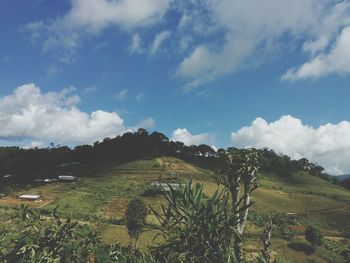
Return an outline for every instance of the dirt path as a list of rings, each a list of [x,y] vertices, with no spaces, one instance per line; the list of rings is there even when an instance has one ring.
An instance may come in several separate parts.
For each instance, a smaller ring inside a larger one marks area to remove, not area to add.
[[[339,211],[343,211],[347,209],[350,209],[350,204],[346,205],[342,207],[334,208],[319,210],[314,211],[310,211],[307,213],[311,215],[318,214],[327,213]]]
[[[49,201],[45,203],[38,207],[39,208],[41,208],[53,202],[51,201]]]

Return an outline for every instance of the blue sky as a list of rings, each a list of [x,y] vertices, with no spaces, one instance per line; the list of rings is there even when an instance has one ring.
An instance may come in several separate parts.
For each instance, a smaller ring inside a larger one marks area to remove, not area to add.
[[[333,174],[350,173],[350,165],[346,160],[350,155],[350,89],[350,1],[314,0],[270,0],[266,1],[210,0],[177,1],[167,0],[71,0],[59,1],[37,0],[0,0],[0,124],[4,128],[0,135],[1,145],[40,146],[45,147],[50,142],[72,145],[88,143],[142,126],[150,130],[162,131],[171,138],[190,144],[206,143],[217,147],[238,146],[269,147],[296,158],[306,157],[323,165]]]

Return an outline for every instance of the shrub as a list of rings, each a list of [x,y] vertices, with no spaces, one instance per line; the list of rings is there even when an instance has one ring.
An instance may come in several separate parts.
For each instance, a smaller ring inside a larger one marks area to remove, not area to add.
[[[80,231],[78,224],[73,222],[69,219],[62,221],[58,216],[55,208],[52,212],[52,219],[48,220],[44,223],[42,223],[44,220],[38,210],[34,210],[24,206],[20,206],[18,210],[18,216],[17,223],[21,234],[15,240],[11,240],[13,243],[7,251],[2,251],[0,258],[0,262],[50,262],[85,263],[88,257],[93,256],[97,247],[101,245],[95,233],[86,230],[84,234],[79,233]]]
[[[319,229],[316,228],[310,225],[305,229],[305,237],[308,242],[312,245],[313,249],[314,249],[318,246],[322,245],[323,240],[323,236]]]
[[[157,187],[153,187],[149,186],[150,187],[147,187],[145,191],[142,194],[142,196],[149,197],[155,197],[163,194],[163,190],[161,188]]]
[[[293,223],[295,223],[284,213],[265,213],[259,214],[253,211],[249,213],[248,217],[249,221],[253,222],[256,225],[260,226],[264,226],[270,222],[272,222],[273,226],[273,235],[284,239],[289,240],[293,238],[297,235],[297,233],[288,227]]]
[[[126,225],[128,230],[128,233],[131,239],[135,240],[135,249],[137,249],[139,236],[141,233],[146,223],[146,218],[148,211],[147,207],[145,205],[142,200],[138,198],[133,198],[128,204],[125,216]]]
[[[234,262],[234,255],[232,249],[235,238],[239,238],[234,228],[236,222],[230,211],[229,196],[226,191],[216,191],[212,197],[206,197],[203,193],[203,186],[198,184],[193,186],[191,181],[177,192],[172,189],[170,192],[164,193],[166,203],[162,205],[162,212],[153,211],[160,223],[159,229],[163,234],[167,242],[152,249],[152,253],[159,262],[184,262],[195,263],[218,262]]]

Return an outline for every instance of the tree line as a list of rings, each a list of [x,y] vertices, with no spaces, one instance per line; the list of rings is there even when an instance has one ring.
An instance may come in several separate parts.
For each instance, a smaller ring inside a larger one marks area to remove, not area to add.
[[[39,178],[51,178],[57,176],[57,166],[63,163],[76,162],[80,163],[79,174],[86,176],[93,175],[98,164],[108,162],[115,162],[119,164],[140,159],[144,159],[165,156],[172,156],[187,161],[196,163],[208,169],[217,170],[221,165],[220,161],[218,157],[221,149],[217,151],[210,146],[205,144],[188,146],[181,142],[177,141],[172,141],[166,136],[159,132],[148,133],[145,129],[140,129],[136,132],[128,132],[113,138],[106,138],[102,141],[93,143],[92,145],[80,145],[73,148],[52,144],[46,148],[40,148],[25,149],[17,147],[0,147],[0,180],[7,174],[14,175],[14,182],[25,184]],[[274,173],[280,176],[290,176],[300,171],[304,171],[313,176],[317,176],[332,183],[338,183],[335,178],[326,174],[322,166],[310,162],[305,158],[298,160],[292,160],[289,156],[278,154],[272,150],[267,148],[258,150],[261,157],[260,162],[262,172],[270,173]]]

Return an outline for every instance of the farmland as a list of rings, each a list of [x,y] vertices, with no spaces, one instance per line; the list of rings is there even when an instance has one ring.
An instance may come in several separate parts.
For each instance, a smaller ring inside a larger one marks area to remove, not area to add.
[[[80,177],[77,182],[58,182],[37,186],[28,186],[24,189],[18,189],[6,197],[0,199],[0,213],[3,218],[9,218],[15,207],[20,204],[24,204],[43,209],[52,209],[58,206],[59,213],[66,218],[70,217],[89,225],[99,233],[104,243],[111,244],[119,241],[124,245],[130,243],[126,228],[123,224],[123,218],[127,204],[133,197],[140,196],[147,206],[151,206],[157,210],[161,205],[163,201],[162,197],[146,197],[141,195],[152,181],[176,181],[186,182],[191,176],[196,183],[203,183],[205,193],[210,196],[217,188],[214,172],[172,157],[163,157],[154,159],[134,161],[121,165],[113,163],[106,163],[99,166],[95,175],[88,177]],[[274,238],[272,247],[275,254],[282,255],[287,258],[292,258],[297,262],[306,262],[310,260],[317,262],[324,262],[338,256],[332,252],[319,248],[315,253],[310,254],[303,248],[307,247],[303,234],[303,230],[309,223],[318,226],[327,237],[333,240],[346,239],[350,237],[350,225],[347,220],[350,216],[350,192],[344,189],[326,182],[316,177],[311,177],[301,173],[288,177],[283,177],[272,174],[264,174],[259,177],[260,187],[253,193],[253,198],[256,202],[252,209],[253,213],[260,214],[268,214],[274,212],[282,214],[291,213],[298,215],[297,225],[300,230],[295,237],[290,240],[286,240],[280,237]],[[247,226],[245,250],[251,253],[257,253],[261,250],[260,237],[262,227],[252,220]],[[154,242],[161,242],[161,238],[153,241],[156,231],[152,230],[141,235],[141,248],[145,249]],[[38,194],[43,197],[41,202],[20,201],[17,196],[24,193]],[[146,221],[157,224],[155,217],[150,214]],[[11,228],[11,220],[8,219],[4,225]],[[342,262],[340,257],[337,262]]]

